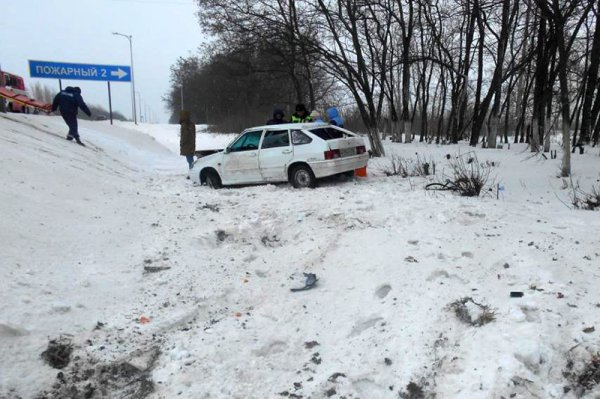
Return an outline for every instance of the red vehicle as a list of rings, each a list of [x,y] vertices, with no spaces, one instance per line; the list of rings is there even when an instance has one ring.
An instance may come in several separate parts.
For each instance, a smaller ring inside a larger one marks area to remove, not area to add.
[[[26,90],[23,78],[17,75],[12,74],[4,71],[0,71],[0,87],[4,87],[11,90],[15,93],[27,96],[28,94]],[[11,112],[16,112],[29,113],[29,108],[22,104],[8,100],[7,109]]]

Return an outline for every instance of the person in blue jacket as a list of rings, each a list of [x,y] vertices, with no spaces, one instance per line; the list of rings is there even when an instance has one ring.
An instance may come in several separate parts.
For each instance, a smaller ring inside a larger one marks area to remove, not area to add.
[[[329,118],[329,123],[336,126],[344,128],[343,127],[343,120],[338,111],[336,107],[331,107],[326,110],[327,117]]]
[[[70,141],[74,139],[79,145],[86,146],[81,142],[78,130],[77,114],[79,108],[90,117],[91,113],[84,101],[81,95],[81,89],[78,87],[71,87],[69,86],[57,94],[54,99],[52,106],[52,111],[60,110],[61,115],[69,128],[69,131],[66,139]]]

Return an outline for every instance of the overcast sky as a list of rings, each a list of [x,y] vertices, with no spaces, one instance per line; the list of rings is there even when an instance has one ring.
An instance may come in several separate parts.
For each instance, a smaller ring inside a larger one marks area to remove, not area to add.
[[[23,76],[28,87],[34,82],[38,81],[58,91],[58,81],[50,79],[34,79],[29,77],[28,60],[33,60],[118,65],[130,65],[129,44],[127,38],[111,35],[115,31],[133,36],[134,75],[136,88],[142,99],[142,114],[146,104],[160,122],[166,122],[169,115],[162,100],[169,87],[170,67],[178,57],[194,54],[204,38],[196,18],[197,5],[194,0],[37,0],[19,1],[3,1],[0,28],[0,66],[3,70]],[[63,88],[67,85],[80,86],[86,103],[102,105],[108,110],[107,84],[103,82],[77,81],[63,81]],[[113,108],[131,117],[131,86],[127,83],[111,83]]]

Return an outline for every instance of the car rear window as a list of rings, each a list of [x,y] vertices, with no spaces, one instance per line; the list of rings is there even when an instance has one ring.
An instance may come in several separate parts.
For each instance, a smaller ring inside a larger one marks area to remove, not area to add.
[[[294,145],[298,145],[307,144],[313,141],[310,137],[303,133],[299,130],[293,130],[292,133],[292,142]]]
[[[330,127],[323,127],[325,128],[320,128],[308,130],[310,132],[315,135],[324,140],[329,140],[342,138],[344,137],[344,133],[343,132]]]

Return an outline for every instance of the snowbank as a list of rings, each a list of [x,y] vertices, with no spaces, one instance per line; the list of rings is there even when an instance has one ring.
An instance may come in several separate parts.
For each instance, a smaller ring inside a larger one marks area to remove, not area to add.
[[[110,371],[129,364],[130,374],[116,372],[108,387],[113,397],[123,396],[124,385],[147,398],[227,398],[328,397],[395,398],[422,390],[424,397],[461,398],[538,397],[542,398],[597,397],[598,386],[579,394],[567,372],[575,374],[598,348],[600,293],[598,283],[600,213],[569,210],[570,183],[557,178],[560,161],[530,156],[522,144],[499,150],[475,150],[479,162],[494,163],[492,175],[505,191],[471,199],[422,189],[433,178],[385,176],[391,154],[434,161],[439,178],[448,173],[446,154],[469,153],[471,147],[385,143],[390,157],[371,161],[368,179],[323,182],[316,190],[295,190],[285,184],[217,190],[193,186],[184,177],[184,163],[167,143],[178,127],[115,126],[84,122],[82,134],[92,147],[84,149],[65,141],[60,118],[12,116],[13,121],[0,117],[0,161],[4,172],[0,192],[3,213],[0,239],[3,256],[0,271],[0,397],[32,397],[45,390],[49,397],[64,397],[65,390],[100,385],[99,363]],[[40,358],[50,339],[65,335],[73,345],[72,362],[63,370],[65,382],[53,388],[57,372]],[[449,304],[466,297],[491,308],[495,320],[478,328],[460,321]],[[598,154],[574,155],[573,179],[586,188],[598,184]],[[317,287],[305,292],[289,291],[304,284],[303,272],[317,274]],[[524,293],[519,299],[509,296],[512,291]]]
[[[156,139],[161,144],[170,150],[174,153],[179,154],[179,136],[180,126],[176,124],[140,124],[136,125],[131,122],[117,122],[116,123],[121,126],[144,133]],[[224,149],[236,136],[235,134],[230,134],[207,132],[207,125],[197,125],[196,149],[199,151],[204,150]]]

